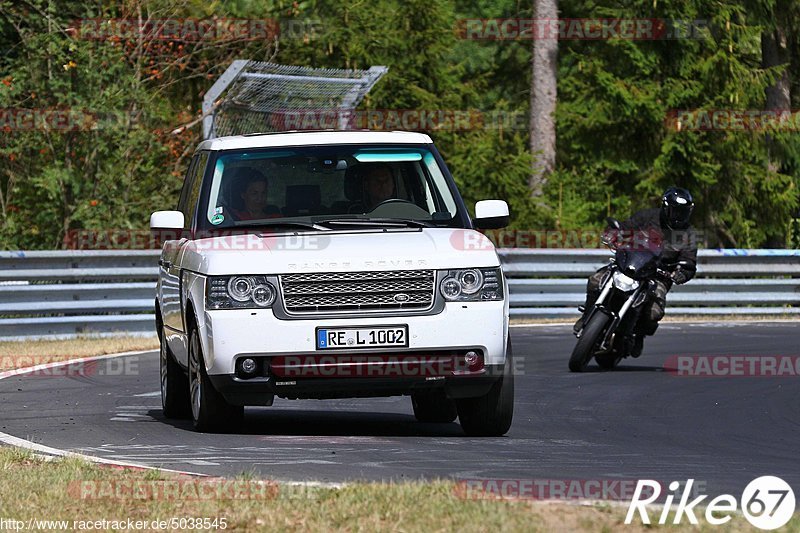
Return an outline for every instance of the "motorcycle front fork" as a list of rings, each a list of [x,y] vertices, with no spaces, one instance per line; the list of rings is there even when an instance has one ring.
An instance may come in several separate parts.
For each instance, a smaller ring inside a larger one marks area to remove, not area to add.
[[[644,303],[652,289],[649,285],[642,285],[631,293],[617,312],[604,307],[612,318],[612,322],[607,329],[606,335],[598,351],[608,351],[612,349],[620,349],[625,353],[620,353],[620,357],[628,357],[634,341],[634,330]],[[603,305],[614,287],[610,271],[608,276],[603,280],[601,292],[592,308],[584,311],[584,325],[589,321],[594,313],[599,312],[598,308]],[[576,335],[580,339],[581,331]],[[622,320],[628,315],[628,320]]]
[[[643,288],[641,293],[633,295],[627,302],[632,304],[627,312],[627,319],[623,321],[621,316],[616,330],[613,334],[610,343],[611,348],[616,350],[619,357],[623,358],[631,356],[634,350],[637,337],[644,334],[637,332],[637,325],[639,321],[647,299],[652,297],[651,288]]]

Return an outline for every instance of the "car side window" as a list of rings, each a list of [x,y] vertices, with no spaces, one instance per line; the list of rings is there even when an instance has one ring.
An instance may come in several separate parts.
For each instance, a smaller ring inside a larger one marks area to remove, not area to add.
[[[191,227],[192,220],[196,212],[206,166],[209,158],[208,152],[202,152],[197,156],[197,160],[194,169],[188,196],[187,201],[187,206],[189,214],[185,215],[186,219],[187,228]]]
[[[184,229],[190,229],[193,221],[202,184],[202,180],[206,164],[208,160],[208,152],[202,152],[193,158],[187,172],[178,206],[178,210],[184,214]]]
[[[188,224],[190,216],[189,213],[191,209],[188,205],[189,192],[192,186],[192,179],[194,175],[194,170],[199,156],[195,155],[192,159],[186,172],[180,198],[178,203],[177,210],[182,212],[184,215],[185,225]]]

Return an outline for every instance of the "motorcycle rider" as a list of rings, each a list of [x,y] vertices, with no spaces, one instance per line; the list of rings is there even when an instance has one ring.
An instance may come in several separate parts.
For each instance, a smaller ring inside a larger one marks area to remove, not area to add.
[[[634,344],[630,350],[630,355],[637,358],[641,354],[644,337],[653,335],[665,313],[667,293],[674,284],[684,284],[693,278],[696,272],[697,256],[696,234],[690,224],[690,220],[694,206],[692,195],[684,188],[670,187],[663,193],[661,207],[638,211],[626,221],[620,223],[620,232],[607,228],[606,233],[619,247],[626,246],[619,242],[632,234],[634,238],[629,243],[661,241],[662,249],[661,260],[662,268],[668,272],[669,278],[656,277],[654,295],[643,307],[634,331]],[[583,312],[590,310],[599,296],[602,282],[609,266],[604,266],[588,279],[585,305],[578,309]],[[574,325],[574,331],[576,335],[583,329],[585,313]],[[645,236],[645,239],[637,239],[637,235]]]

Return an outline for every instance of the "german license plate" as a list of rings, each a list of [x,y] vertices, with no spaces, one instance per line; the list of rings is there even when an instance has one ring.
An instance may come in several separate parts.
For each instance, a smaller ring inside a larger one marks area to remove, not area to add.
[[[401,326],[361,327],[339,328],[316,328],[316,346],[318,350],[337,349],[354,349],[384,347],[408,347],[408,328],[405,324]]]

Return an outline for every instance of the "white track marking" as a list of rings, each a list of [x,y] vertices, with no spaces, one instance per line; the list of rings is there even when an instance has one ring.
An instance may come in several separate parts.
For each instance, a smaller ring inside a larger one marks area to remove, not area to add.
[[[113,466],[136,469],[153,470],[191,476],[208,478],[219,477],[195,472],[157,467],[136,463],[116,460],[64,450],[48,446],[0,432],[0,443],[28,450],[48,461],[58,457],[78,458],[92,463]],[[43,370],[107,359],[148,354],[157,352],[153,350],[142,350],[75,359],[64,361],[37,365],[29,367],[0,372],[0,380]],[[337,489],[341,488],[346,484],[340,483],[312,482],[298,481],[283,481],[282,484],[293,486],[313,487]],[[210,462],[203,462],[207,465],[215,464]],[[125,421],[134,421],[132,418]],[[153,393],[147,393],[148,397]]]

